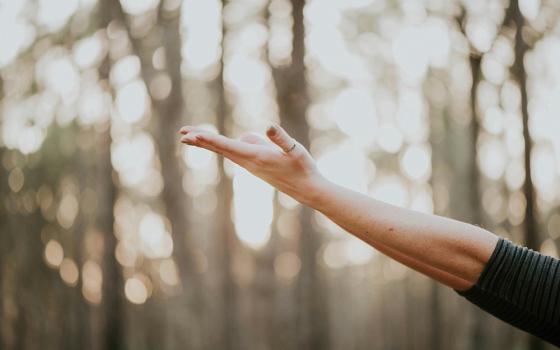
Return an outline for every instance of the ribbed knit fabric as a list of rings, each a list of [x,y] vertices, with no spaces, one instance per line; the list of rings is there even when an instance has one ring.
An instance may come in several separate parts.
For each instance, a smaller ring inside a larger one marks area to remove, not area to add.
[[[560,347],[560,260],[539,253],[525,247],[519,246],[504,238],[500,238],[489,260],[485,266],[476,284],[467,291],[455,291],[485,311],[514,326],[530,333]]]

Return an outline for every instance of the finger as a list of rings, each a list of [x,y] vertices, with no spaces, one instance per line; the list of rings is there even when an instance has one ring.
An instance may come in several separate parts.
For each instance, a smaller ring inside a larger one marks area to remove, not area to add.
[[[293,147],[295,140],[290,136],[288,134],[281,126],[277,125],[271,125],[267,130],[267,135],[272,142],[279,146],[282,150],[287,151]]]
[[[215,134],[205,131],[197,131],[183,137],[192,140],[196,145],[197,141],[203,145],[208,145],[214,147],[212,148],[221,152],[219,153],[227,153],[233,156],[243,158],[251,158],[255,156],[257,152],[256,146],[242,141],[229,138],[219,134]]]
[[[192,133],[185,135],[181,137],[180,142],[186,144],[191,145],[195,145],[196,140],[197,141],[194,134]]]
[[[190,125],[186,125],[182,127],[181,127],[179,131],[179,133],[185,135],[189,133],[189,132],[198,131],[202,131],[206,130],[200,127]]]
[[[199,138],[198,134],[190,133],[189,134],[181,138],[181,142],[189,145],[198,147],[203,148],[216,153],[230,159],[236,163],[239,159],[232,153],[219,148],[213,146],[205,142]]]
[[[251,143],[249,144],[264,145],[269,145],[270,143],[263,137],[260,134],[252,132],[247,132],[243,134],[242,134],[239,139],[244,142]]]
[[[240,159],[230,152],[218,148],[204,142],[205,141],[197,140],[197,144],[194,145],[200,147],[201,147],[218,154],[235,162],[239,162],[237,161]]]
[[[181,127],[179,131],[179,133],[185,135],[189,132],[192,131],[193,127],[194,126],[187,125],[182,127]]]

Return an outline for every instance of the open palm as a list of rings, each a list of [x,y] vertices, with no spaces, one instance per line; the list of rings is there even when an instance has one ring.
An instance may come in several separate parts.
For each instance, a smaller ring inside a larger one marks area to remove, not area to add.
[[[269,128],[266,133],[268,139],[256,133],[251,132],[243,134],[240,138],[234,139],[214,133],[199,127],[187,125],[180,129],[182,143],[207,149],[223,156],[229,159],[283,192],[300,201],[305,201],[305,196],[314,183],[322,177],[312,156],[298,141],[294,139],[281,127],[276,125]]]

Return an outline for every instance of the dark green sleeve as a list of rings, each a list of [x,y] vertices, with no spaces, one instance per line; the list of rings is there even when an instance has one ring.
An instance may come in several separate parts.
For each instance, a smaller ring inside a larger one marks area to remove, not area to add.
[[[560,347],[560,260],[539,253],[525,247],[519,246],[501,237],[475,285],[466,291],[455,291],[477,306],[502,320],[514,326],[541,338]]]

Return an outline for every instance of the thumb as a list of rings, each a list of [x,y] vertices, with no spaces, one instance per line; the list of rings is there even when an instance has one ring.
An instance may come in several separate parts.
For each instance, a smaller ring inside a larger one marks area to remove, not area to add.
[[[267,134],[268,138],[282,149],[282,150],[287,151],[294,145],[295,140],[290,136],[288,134],[281,126],[274,124],[267,129]]]

